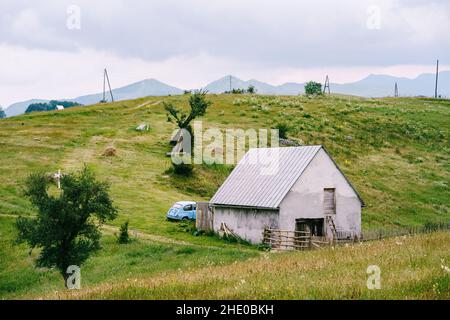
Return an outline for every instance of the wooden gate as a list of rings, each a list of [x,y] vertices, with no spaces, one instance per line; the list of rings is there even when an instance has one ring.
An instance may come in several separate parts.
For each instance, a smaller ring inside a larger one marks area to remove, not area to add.
[[[317,236],[311,236],[311,233],[306,231],[293,231],[281,230],[266,228],[263,234],[263,244],[264,244],[275,250],[304,250],[322,247],[329,244],[329,241],[325,237]]]
[[[207,202],[199,202],[197,203],[196,212],[196,226],[197,230],[202,231],[209,232],[215,230],[213,229],[213,225],[214,215],[212,209]]]

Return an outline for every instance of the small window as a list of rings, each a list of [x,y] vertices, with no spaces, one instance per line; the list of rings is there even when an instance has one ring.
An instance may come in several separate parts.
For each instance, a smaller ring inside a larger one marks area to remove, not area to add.
[[[191,205],[187,205],[184,207],[184,211],[189,211],[194,210],[192,208],[194,207]]]

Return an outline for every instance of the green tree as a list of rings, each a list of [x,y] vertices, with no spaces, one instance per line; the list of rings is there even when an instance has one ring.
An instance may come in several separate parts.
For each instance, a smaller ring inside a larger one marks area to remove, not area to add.
[[[252,94],[256,93],[257,90],[256,90],[255,86],[251,85],[249,85],[247,91],[247,93]]]
[[[6,118],[6,114],[2,108],[0,106],[0,119],[5,118]]]
[[[128,231],[129,221],[127,220],[120,226],[120,230],[118,240],[117,240],[119,244],[126,244],[130,242],[130,239]]]
[[[192,135],[192,131],[191,122],[197,117],[205,115],[207,108],[213,103],[206,99],[207,91],[200,90],[194,92],[189,99],[190,111],[188,115],[182,110],[176,107],[171,103],[164,102],[163,104],[167,114],[169,122],[175,122],[180,129],[187,129]]]
[[[99,241],[101,236],[99,226],[107,221],[115,219],[117,215],[117,210],[114,206],[108,192],[110,187],[107,183],[97,181],[90,169],[86,167],[78,173],[65,175],[61,179],[61,191],[56,196],[54,192],[49,193],[51,181],[45,173],[32,174],[27,178],[25,186],[25,194],[37,209],[37,216],[32,218],[26,217],[19,217],[16,222],[18,232],[17,243],[25,243],[33,249],[37,247],[40,251],[35,263],[37,267],[57,268],[63,277],[67,287],[67,268],[72,265],[81,266],[89,257],[92,253],[100,249]]]
[[[62,101],[52,100],[47,103],[38,103],[30,104],[26,110],[25,113],[35,112],[48,111],[56,110],[58,105],[60,105],[64,107],[65,108],[69,108],[77,106],[81,106],[82,105],[76,102],[66,101]]]
[[[190,134],[191,138],[191,146],[193,145],[194,137],[193,131],[191,126],[191,122],[197,117],[205,115],[207,108],[213,103],[206,99],[207,91],[200,90],[195,92],[189,97],[190,113],[185,113],[182,109],[176,108],[173,104],[164,102],[164,107],[167,113],[168,121],[171,122],[175,122],[179,129],[187,130]],[[177,164],[173,163],[174,171],[175,173],[183,175],[188,175],[192,173],[193,169],[192,164],[185,163]],[[188,156],[192,156],[192,150],[183,150]]]
[[[321,95],[322,93],[322,86],[320,83],[312,81],[310,81],[305,84],[305,94],[310,95]]]

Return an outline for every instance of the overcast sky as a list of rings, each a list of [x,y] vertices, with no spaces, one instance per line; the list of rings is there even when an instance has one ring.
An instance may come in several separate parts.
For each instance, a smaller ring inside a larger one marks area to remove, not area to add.
[[[372,73],[382,73],[413,78],[422,72],[434,72],[435,58],[440,58],[443,70],[450,70],[450,0],[325,0],[307,1],[287,0],[177,0],[69,0],[0,0],[0,105],[6,107],[11,103],[34,98],[67,98],[102,91],[102,69],[107,66],[114,88],[147,78],[153,78],[183,88],[200,87],[227,74],[232,74],[245,80],[253,78],[275,84],[313,80],[322,81],[328,73],[332,82],[340,83],[358,80]]]

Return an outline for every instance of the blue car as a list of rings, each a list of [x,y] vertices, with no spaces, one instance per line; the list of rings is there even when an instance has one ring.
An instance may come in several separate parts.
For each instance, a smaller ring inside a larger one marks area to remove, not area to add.
[[[167,219],[170,220],[195,220],[196,218],[196,202],[190,201],[181,201],[177,202],[171,207],[167,213]]]

